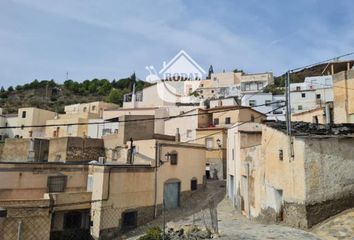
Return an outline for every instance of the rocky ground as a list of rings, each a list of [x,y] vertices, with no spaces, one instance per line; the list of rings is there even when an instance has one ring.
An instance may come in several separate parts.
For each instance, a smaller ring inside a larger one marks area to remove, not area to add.
[[[346,240],[354,240],[354,209],[350,209],[350,210],[345,211],[340,214],[333,217],[327,220],[319,225],[315,227],[314,226],[313,232],[325,240],[333,240],[337,239]]]
[[[189,202],[186,207],[167,212],[165,216],[167,229],[172,229],[178,234],[179,229],[188,227],[192,229],[195,225],[200,229],[211,229],[211,220],[208,205],[210,199],[214,199],[217,204],[218,223],[219,231],[219,236],[213,236],[213,238],[222,239],[241,239],[245,240],[270,239],[309,240],[316,240],[321,239],[312,233],[276,224],[266,225],[253,222],[249,220],[235,210],[231,204],[225,196],[225,183],[220,181],[211,181],[213,182],[208,182],[206,191],[195,194]],[[146,232],[146,230],[154,226],[163,226],[163,218],[162,216],[157,219],[128,233],[124,237],[124,239],[134,240]],[[203,238],[194,238],[198,240]]]

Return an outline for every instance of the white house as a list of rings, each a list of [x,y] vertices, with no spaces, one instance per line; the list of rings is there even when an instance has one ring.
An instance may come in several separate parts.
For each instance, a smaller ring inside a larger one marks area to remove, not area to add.
[[[324,106],[328,102],[333,102],[333,85],[332,76],[317,76],[315,77],[306,77],[304,83],[296,83],[290,84],[290,91],[291,111],[294,113],[310,110],[319,107]]]
[[[88,122],[88,137],[93,138],[101,138],[104,136],[116,133],[118,133],[119,124],[118,119],[111,119],[110,121],[101,119],[89,119]]]
[[[247,93],[242,96],[241,101],[241,105],[244,106],[254,107],[255,110],[267,115],[267,119],[270,120],[277,120],[284,121],[285,119],[285,107],[280,107],[284,105],[285,105],[285,96],[283,95],[274,95],[271,93],[259,93],[255,94]],[[258,106],[256,107],[253,106]]]

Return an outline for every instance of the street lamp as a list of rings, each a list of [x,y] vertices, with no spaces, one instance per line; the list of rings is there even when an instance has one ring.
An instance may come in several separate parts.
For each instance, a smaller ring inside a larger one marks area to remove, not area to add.
[[[216,141],[219,148],[221,148],[221,141],[222,140],[218,139]]]

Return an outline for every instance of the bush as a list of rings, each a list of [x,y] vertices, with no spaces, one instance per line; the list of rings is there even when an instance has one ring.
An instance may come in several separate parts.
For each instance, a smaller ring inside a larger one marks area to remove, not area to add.
[[[149,229],[148,229],[145,235],[139,238],[138,240],[162,240],[162,230],[158,227],[153,227]]]

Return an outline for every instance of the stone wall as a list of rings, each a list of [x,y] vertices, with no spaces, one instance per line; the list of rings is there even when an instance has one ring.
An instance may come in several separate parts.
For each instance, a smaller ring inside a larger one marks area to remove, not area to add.
[[[103,140],[101,139],[79,138],[69,138],[68,140],[67,151],[66,160],[67,162],[88,161],[94,160],[98,161],[99,157],[104,157],[105,155]]]
[[[50,140],[49,153],[49,161],[54,161],[77,162],[88,162],[94,160],[98,161],[99,157],[104,157],[105,155],[103,139],[98,139],[75,137],[65,137],[61,138],[55,138]]]

